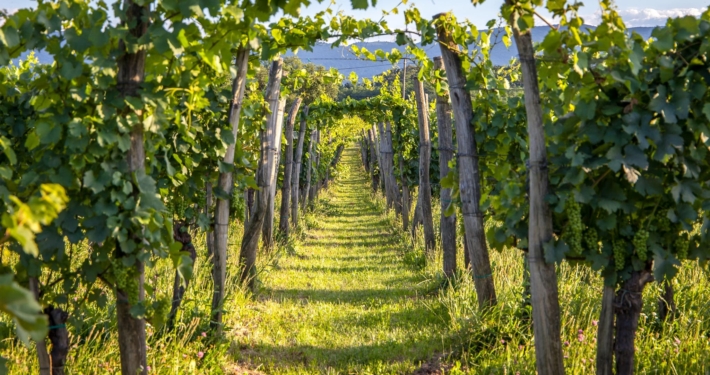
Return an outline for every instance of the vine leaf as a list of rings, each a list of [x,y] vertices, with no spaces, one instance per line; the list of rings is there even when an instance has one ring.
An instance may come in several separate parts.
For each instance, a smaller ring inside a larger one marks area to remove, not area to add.
[[[569,250],[568,246],[563,240],[557,241],[551,240],[543,244],[545,262],[551,264],[556,263],[560,263],[564,259],[565,255]]]
[[[655,253],[654,260],[654,267],[653,271],[655,280],[660,281],[665,279],[669,279],[673,278],[676,274],[680,265],[680,261],[674,256],[669,254],[665,254]]]

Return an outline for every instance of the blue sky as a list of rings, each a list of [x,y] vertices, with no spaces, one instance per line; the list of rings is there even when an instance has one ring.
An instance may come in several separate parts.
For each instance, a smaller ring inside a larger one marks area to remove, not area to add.
[[[654,26],[664,24],[666,17],[690,14],[699,15],[708,5],[708,1],[695,0],[617,0],[617,7],[628,26]],[[441,12],[452,11],[460,19],[467,18],[480,27],[484,26],[489,19],[496,18],[503,0],[487,0],[484,4],[474,8],[468,0],[409,0],[408,5],[414,4],[425,18]],[[343,11],[356,17],[379,19],[382,14],[382,10],[389,10],[399,4],[401,0],[379,0],[376,7],[363,11],[352,11],[349,0],[335,0],[332,6],[328,0],[319,3],[315,0],[311,0],[312,4],[301,12],[306,15],[313,14],[330,6],[335,11]],[[599,20],[598,14],[599,6],[597,0],[587,0],[581,12],[588,24],[597,24]],[[31,0],[0,0],[0,9],[14,9],[32,6],[36,2]],[[392,27],[403,27],[403,16],[401,15],[387,17],[388,21]]]

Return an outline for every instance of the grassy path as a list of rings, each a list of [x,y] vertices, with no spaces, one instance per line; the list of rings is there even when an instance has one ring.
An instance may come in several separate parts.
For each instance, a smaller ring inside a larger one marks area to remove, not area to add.
[[[328,196],[321,200],[318,212],[307,217],[308,229],[305,239],[294,254],[281,256],[274,270],[262,277],[263,283],[257,301],[246,306],[240,313],[246,323],[242,336],[236,338],[240,347],[237,358],[268,373],[412,373],[422,361],[442,350],[443,319],[435,304],[428,304],[425,297],[427,284],[413,266],[403,260],[404,248],[398,235],[393,234],[380,208],[371,201],[367,178],[358,159],[357,148],[345,149],[343,160],[345,170],[340,179],[334,183]]]

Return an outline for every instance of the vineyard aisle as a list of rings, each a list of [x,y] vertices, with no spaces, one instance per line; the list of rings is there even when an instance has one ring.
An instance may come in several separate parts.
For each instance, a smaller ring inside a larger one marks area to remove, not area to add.
[[[405,261],[405,246],[388,223],[382,211],[370,198],[369,182],[358,158],[358,148],[346,148],[342,162],[344,171],[324,196],[316,213],[307,215],[308,228],[305,238],[293,254],[282,254],[274,267],[261,277],[263,283],[255,302],[246,305],[236,312],[245,326],[237,330],[233,339],[240,349],[236,351],[237,360],[267,373],[411,373],[436,354],[445,350],[445,313],[426,301],[428,285],[411,261]]]

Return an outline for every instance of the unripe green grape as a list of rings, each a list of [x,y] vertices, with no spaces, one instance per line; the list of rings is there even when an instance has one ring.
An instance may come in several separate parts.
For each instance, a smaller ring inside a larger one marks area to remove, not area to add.
[[[174,214],[174,205],[173,201],[169,199],[166,204],[166,209],[167,213],[172,214]]]
[[[587,229],[584,233],[584,242],[588,249],[592,253],[599,253],[600,249],[599,244],[598,233],[596,229],[592,227]]]
[[[125,267],[120,259],[114,259],[111,265],[112,265],[111,269],[113,273],[116,284],[116,287],[126,293],[128,297],[129,303],[134,304],[138,302],[138,280],[133,269],[129,267]]]
[[[639,260],[643,261],[647,261],[647,252],[648,248],[647,241],[649,237],[648,231],[641,229],[635,233],[634,237],[632,241],[634,247]]]
[[[618,239],[613,242],[613,252],[615,263],[615,267],[618,272],[623,269],[625,264],[626,248],[626,243],[622,239]]]
[[[563,236],[570,249],[570,255],[577,256],[583,253],[582,241],[583,226],[581,216],[581,208],[577,202],[571,199],[567,203],[566,210],[568,221],[566,232]]]
[[[206,195],[205,190],[199,190],[197,194],[197,203],[199,208],[205,207],[206,203]]]
[[[674,248],[677,258],[680,260],[686,259],[688,254],[689,244],[689,238],[687,233],[680,233],[674,242]]]
[[[185,212],[187,208],[187,203],[185,199],[178,199],[177,210],[175,214],[176,214],[179,219],[183,219],[185,216]]]
[[[671,230],[671,222],[667,217],[663,215],[656,216],[658,220],[656,226],[658,231],[661,232],[667,232]]]

